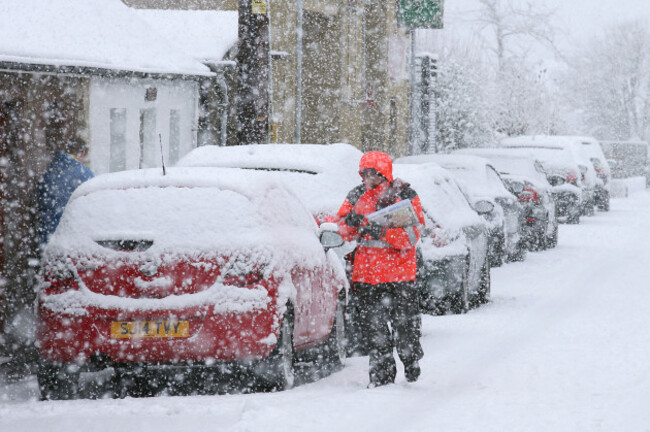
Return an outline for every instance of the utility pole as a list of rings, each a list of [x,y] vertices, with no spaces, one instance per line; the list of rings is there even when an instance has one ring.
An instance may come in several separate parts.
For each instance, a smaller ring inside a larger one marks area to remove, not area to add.
[[[238,124],[238,140],[240,145],[251,144],[268,144],[269,110],[269,90],[268,86],[269,74],[269,52],[270,48],[269,31],[268,0],[239,0],[239,24],[238,28],[239,44],[237,59],[238,85],[237,110]]]

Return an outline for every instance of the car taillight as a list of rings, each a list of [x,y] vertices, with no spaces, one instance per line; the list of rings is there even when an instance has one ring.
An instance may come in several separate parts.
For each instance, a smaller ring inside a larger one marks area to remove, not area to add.
[[[50,294],[55,293],[53,294],[74,290],[78,290],[79,287],[76,281],[72,278],[68,279],[48,279],[47,282],[46,293]]]
[[[566,174],[566,182],[572,184],[577,185],[577,173],[573,171],[571,171]]]
[[[44,291],[47,294],[57,294],[68,291],[74,290],[78,290],[79,286],[74,276],[71,271],[60,271],[53,273],[48,273],[45,278]]]
[[[539,202],[539,195],[535,189],[531,188],[526,188],[518,195],[519,202]]]

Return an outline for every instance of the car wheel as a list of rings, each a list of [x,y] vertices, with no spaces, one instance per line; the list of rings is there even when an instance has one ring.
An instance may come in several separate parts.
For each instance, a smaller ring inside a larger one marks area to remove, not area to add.
[[[574,211],[570,213],[568,217],[567,218],[567,223],[570,224],[579,224],[580,222],[580,209],[574,209]]]
[[[469,294],[469,282],[468,273],[469,269],[467,266],[463,275],[461,286],[461,289],[454,294],[451,302],[450,309],[452,313],[456,314],[460,314],[465,313],[470,309]]]
[[[345,295],[343,290],[342,293],[343,298],[339,297],[337,303],[334,322],[327,342],[324,347],[324,357],[330,365],[337,367],[343,365],[347,356],[346,353],[346,341],[345,318]]]
[[[609,193],[605,193],[602,198],[598,205],[599,210],[604,211],[609,211],[610,209],[610,200]]]
[[[488,303],[490,298],[491,292],[491,279],[489,259],[486,259],[484,264],[481,270],[481,276],[480,285],[478,293],[478,304],[484,304]]]
[[[537,249],[538,251],[542,251],[548,249],[547,237],[546,236],[545,231],[540,231],[538,234],[536,241],[537,241]]]
[[[595,214],[594,203],[592,203],[586,208],[587,216],[594,216]]]
[[[551,236],[547,238],[546,243],[548,248],[554,248],[557,246],[559,229],[557,223],[554,228],[553,232]]]
[[[293,387],[295,381],[294,360],[295,355],[293,341],[293,310],[289,304],[287,311],[282,318],[277,345],[269,356],[260,364],[256,374],[262,379],[262,383],[266,390],[273,391],[280,391],[289,389]]]
[[[73,399],[78,395],[79,375],[78,367],[71,365],[43,362],[39,367],[37,373],[37,379],[42,400],[62,400]]]
[[[503,263],[503,254],[505,241],[504,237],[500,236],[495,240],[493,245],[490,249],[490,267],[500,267]]]
[[[517,246],[517,247],[516,251],[512,254],[508,256],[508,261],[513,262],[520,262],[525,260],[527,253],[528,248],[527,248],[525,243],[522,240]]]

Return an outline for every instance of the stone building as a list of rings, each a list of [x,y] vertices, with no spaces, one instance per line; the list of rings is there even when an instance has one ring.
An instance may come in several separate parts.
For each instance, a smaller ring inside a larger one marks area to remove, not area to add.
[[[270,17],[271,67],[270,142],[325,143],[346,142],[365,150],[384,150],[397,156],[407,152],[408,85],[407,63],[409,42],[405,31],[397,25],[397,2],[372,2],[364,0],[302,0],[302,14],[297,0],[267,0]],[[132,8],[170,10],[178,9],[238,11],[238,2],[234,0],[122,0]],[[235,118],[232,110],[228,118],[227,144],[237,144],[234,129]],[[229,103],[233,106],[236,83],[229,75],[230,94]],[[236,51],[232,50],[219,61],[235,60]],[[297,36],[302,27],[302,44]],[[231,37],[225,29],[223,37]]]

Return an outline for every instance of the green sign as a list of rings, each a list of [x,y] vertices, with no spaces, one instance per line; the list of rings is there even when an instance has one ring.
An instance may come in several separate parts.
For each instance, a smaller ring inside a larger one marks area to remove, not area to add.
[[[444,0],[400,0],[400,9],[399,13],[401,25],[409,29],[439,29],[443,28],[443,4]]]

